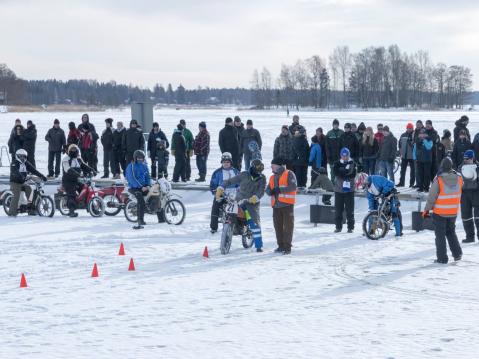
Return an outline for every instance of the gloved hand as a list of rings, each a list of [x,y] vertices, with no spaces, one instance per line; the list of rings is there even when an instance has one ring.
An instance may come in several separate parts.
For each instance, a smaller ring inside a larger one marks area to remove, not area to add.
[[[43,175],[40,176],[42,177],[40,177],[43,182],[47,182],[47,177]]]
[[[427,218],[430,216],[429,213],[429,211],[423,211],[422,214],[422,218],[426,219]]]
[[[248,201],[249,203],[254,204],[258,203],[259,202],[259,198],[255,195],[254,195],[252,196],[248,199]]]
[[[280,189],[277,187],[275,187],[271,189],[270,192],[271,192],[271,196],[274,196],[280,193]]]
[[[220,186],[216,188],[215,198],[216,200],[220,200],[224,193],[224,188]]]

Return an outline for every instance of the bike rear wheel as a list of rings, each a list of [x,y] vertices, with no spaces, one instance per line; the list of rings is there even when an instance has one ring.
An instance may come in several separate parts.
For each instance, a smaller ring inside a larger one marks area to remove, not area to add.
[[[138,221],[137,202],[132,200],[129,200],[125,206],[124,209],[124,214],[126,219],[130,222],[134,223]]]
[[[102,198],[98,197],[99,196],[95,196],[88,202],[87,207],[87,209],[91,216],[94,217],[102,217],[105,212],[105,204]]]
[[[223,225],[221,237],[220,248],[221,254],[225,255],[229,253],[231,246],[232,239],[233,233],[233,225],[230,223],[224,223]]]
[[[65,216],[69,214],[69,210],[67,204],[67,197],[68,196],[64,195],[60,197],[59,202],[58,210],[59,210],[61,214]]]
[[[114,195],[106,195],[103,199],[103,200],[105,204],[105,215],[110,216],[116,216],[121,210],[121,204],[118,198]]]
[[[251,248],[254,242],[253,236],[250,230],[245,226],[244,232],[242,235],[242,244],[245,249]]]
[[[186,212],[185,208],[183,204],[180,200],[176,199],[171,199],[166,202],[164,209],[164,214],[165,220],[168,224],[179,225],[184,221],[185,216]]]
[[[377,240],[384,237],[388,231],[388,225],[386,220],[383,216],[379,216],[378,211],[373,211],[366,216],[363,221],[363,232],[366,236],[368,238],[372,240]]]
[[[13,194],[9,193],[10,194],[6,194],[3,200],[3,207],[6,214],[8,217],[10,214],[10,210],[11,202],[13,198]]]
[[[51,197],[47,196],[40,196],[36,206],[36,209],[39,216],[46,217],[53,217],[55,211],[54,202]]]

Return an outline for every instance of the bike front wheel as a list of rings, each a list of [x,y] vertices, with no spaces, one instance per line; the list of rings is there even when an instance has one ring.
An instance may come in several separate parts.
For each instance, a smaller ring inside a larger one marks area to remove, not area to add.
[[[233,232],[233,224],[229,223],[224,223],[223,226],[221,237],[220,248],[221,254],[225,255],[229,253],[231,247]]]
[[[105,204],[102,198],[98,197],[99,196],[95,196],[88,202],[87,207],[87,209],[91,216],[94,217],[102,217],[105,211]]]
[[[186,213],[185,208],[183,204],[180,200],[176,199],[171,199],[166,202],[164,209],[164,214],[165,220],[168,224],[179,225],[183,223]]]
[[[126,203],[126,204],[124,208],[124,213],[125,217],[129,222],[133,222],[134,223],[138,221],[138,206],[136,201],[131,200]]]
[[[377,240],[384,237],[388,231],[388,225],[386,220],[384,216],[380,216],[377,211],[372,211],[364,218],[363,223],[363,232],[366,236],[368,238],[372,240]]]
[[[105,203],[105,215],[110,216],[116,216],[121,210],[121,205],[119,199],[114,195],[107,195],[102,199]]]
[[[38,215],[44,217],[53,217],[55,211],[54,202],[51,197],[47,196],[40,196],[36,208]]]

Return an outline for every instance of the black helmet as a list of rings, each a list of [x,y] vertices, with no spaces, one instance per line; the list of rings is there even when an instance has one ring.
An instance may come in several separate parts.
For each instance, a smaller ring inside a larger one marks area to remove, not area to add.
[[[77,158],[78,157],[80,152],[79,147],[75,144],[71,144],[68,148],[68,155],[73,158]]]
[[[255,159],[251,162],[250,167],[250,173],[253,175],[259,175],[263,172],[264,168],[264,165],[261,160],[257,159]]]
[[[145,155],[144,151],[140,150],[136,150],[133,155],[133,159],[135,162],[139,159],[141,158],[143,160],[145,159]]]

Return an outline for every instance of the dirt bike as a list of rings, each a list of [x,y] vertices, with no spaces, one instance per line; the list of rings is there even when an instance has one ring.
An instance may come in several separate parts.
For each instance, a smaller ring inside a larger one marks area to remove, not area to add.
[[[55,210],[54,202],[50,196],[45,195],[43,189],[44,183],[38,177],[32,176],[27,176],[25,184],[34,187],[32,191],[30,203],[27,198],[25,192],[21,191],[19,202],[18,213],[26,213],[37,214],[42,217],[53,217]],[[2,197],[3,207],[7,216],[10,212],[10,206],[13,199],[13,194],[10,190],[3,192]]]
[[[178,199],[173,197],[179,197],[179,196],[171,192],[171,185],[165,178],[161,178],[154,181],[148,192],[144,197],[145,203],[145,214],[156,214],[163,209],[164,218],[167,224],[179,225],[183,222],[186,214],[185,208],[182,202]],[[131,222],[138,222],[137,207],[137,200],[135,196],[129,193],[124,193],[126,200],[126,204],[124,207],[124,213],[127,220]]]
[[[378,203],[378,209],[370,211],[363,220],[363,232],[368,239],[376,240],[385,237],[389,230],[394,226],[393,221],[393,217],[391,211],[391,200],[394,198],[397,203],[398,209],[397,208],[398,213],[397,214],[402,224],[402,216],[399,207],[400,204],[396,194],[391,194],[387,196],[377,196],[376,199]]]
[[[98,192],[98,196],[102,198],[105,203],[105,215],[110,216],[115,216],[123,209],[126,204],[128,196],[126,195],[124,183],[120,183],[116,183],[109,187],[102,188]]]
[[[81,189],[79,193],[77,193],[76,199],[77,209],[86,209],[89,214],[93,217],[101,217],[105,212],[105,204],[102,198],[98,196],[97,192],[94,188],[95,184],[92,180],[91,175],[87,175],[83,177],[82,182]],[[62,186],[60,186],[56,195],[55,196],[55,201],[58,203],[57,206],[61,214],[65,216],[69,214],[69,209],[67,205],[67,194],[64,190]]]
[[[253,236],[247,224],[246,215],[245,211],[241,207],[245,200],[238,202],[230,196],[226,196],[222,198],[223,204],[220,208],[219,222],[223,223],[223,226],[221,235],[220,248],[221,254],[228,254],[230,250],[233,235],[241,235],[242,239],[242,244],[245,249],[253,247]]]

